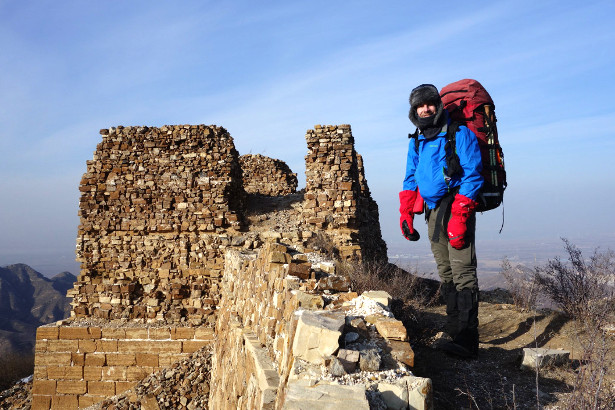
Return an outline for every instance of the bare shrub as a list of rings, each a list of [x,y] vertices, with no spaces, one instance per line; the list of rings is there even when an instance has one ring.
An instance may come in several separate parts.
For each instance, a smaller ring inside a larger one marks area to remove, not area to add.
[[[513,267],[508,259],[506,257],[502,262],[500,274],[502,275],[508,285],[507,288],[513,300],[514,305],[524,310],[532,310],[536,308],[538,292],[538,286],[532,271],[525,269],[521,266]]]
[[[313,236],[307,241],[307,245],[317,251],[327,256],[335,259],[339,259],[339,251],[331,239],[325,232],[319,232]]]
[[[615,255],[612,251],[602,252],[595,250],[588,262],[584,259],[580,250],[566,239],[562,239],[565,245],[565,249],[569,256],[569,264],[563,262],[557,257],[553,260],[548,261],[547,265],[535,268],[535,279],[541,291],[545,293],[565,314],[574,319],[580,320],[603,321],[605,317],[613,313],[615,306],[613,307],[615,271]]]
[[[566,400],[568,409],[610,409],[615,398],[612,384],[614,375],[609,373],[615,364],[612,336],[605,332],[605,326],[614,321],[615,307],[614,299],[615,293],[615,255],[612,251],[600,252],[596,249],[587,262],[583,257],[581,251],[567,240],[563,239],[570,263],[564,263],[558,258],[548,261],[547,266],[535,268],[535,277],[540,290],[554,302],[561,310],[578,324],[578,340],[582,347],[580,366],[576,372],[572,390]]]

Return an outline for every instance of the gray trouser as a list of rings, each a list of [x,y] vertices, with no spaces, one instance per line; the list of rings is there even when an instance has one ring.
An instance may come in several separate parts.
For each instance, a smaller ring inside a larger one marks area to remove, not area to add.
[[[436,241],[433,240],[437,216],[440,210],[440,205],[436,208],[429,211],[428,220],[428,233],[432,251],[437,265],[438,273],[442,282],[453,282],[458,292],[464,289],[478,290],[477,273],[477,263],[475,247],[475,229],[476,219],[474,214],[467,220],[467,232],[465,238],[465,245],[463,249],[458,250],[450,246],[446,229],[450,216],[450,211],[445,214],[439,227],[439,236]]]

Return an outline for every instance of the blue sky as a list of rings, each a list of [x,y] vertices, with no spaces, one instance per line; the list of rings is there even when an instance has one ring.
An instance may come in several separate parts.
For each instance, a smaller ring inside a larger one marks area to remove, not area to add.
[[[615,119],[615,33],[611,20],[615,12],[613,1],[505,1],[447,2],[293,1],[26,1],[0,0],[0,265],[25,261],[42,269],[65,265],[75,272],[74,254],[80,179],[100,137],[97,130],[118,125],[215,124],[228,128],[240,153],[259,153],[286,161],[304,183],[305,132],[316,124],[351,124],[357,151],[364,157],[368,184],[380,208],[382,231],[390,249],[427,250],[426,238],[419,244],[406,244],[398,231],[397,195],[403,179],[408,132],[414,131],[407,117],[409,90],[421,83],[430,82],[440,88],[456,79],[476,78],[488,89],[496,103],[499,132],[510,183],[505,198],[505,228],[500,235],[501,209],[478,216],[478,241],[505,253],[510,241],[581,240],[600,245],[615,243],[613,207],[615,196],[613,178]]]

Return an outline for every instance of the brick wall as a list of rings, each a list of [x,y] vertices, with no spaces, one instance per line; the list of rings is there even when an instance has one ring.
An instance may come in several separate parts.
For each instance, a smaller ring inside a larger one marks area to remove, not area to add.
[[[131,388],[146,376],[191,354],[202,347],[211,343],[214,335],[213,329],[204,327],[151,327],[132,325],[128,327],[90,326],[72,326],[65,324],[38,327],[37,334],[32,409],[70,409],[83,408]]]

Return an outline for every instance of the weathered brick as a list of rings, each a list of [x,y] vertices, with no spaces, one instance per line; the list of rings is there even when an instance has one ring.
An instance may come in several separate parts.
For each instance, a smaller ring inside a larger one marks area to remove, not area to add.
[[[58,366],[62,365],[66,366],[70,366],[71,362],[71,353],[55,353],[51,354],[47,353],[45,354],[39,354],[35,355],[35,366],[43,365],[44,366]]]
[[[107,367],[103,367],[102,376],[102,380],[107,381],[122,381],[126,380],[126,366],[109,366]]]
[[[126,335],[125,339],[148,339],[148,329],[146,328],[127,328],[125,331]]]
[[[107,398],[109,397],[107,396],[85,394],[87,395],[82,395],[78,396],[79,409],[80,408],[86,408],[92,406],[92,405],[102,401]]]
[[[85,365],[88,366],[104,366],[106,363],[106,357],[104,353],[86,353],[85,356]]]
[[[59,339],[89,339],[90,335],[87,327],[75,327],[61,326],[59,332]]]
[[[40,339],[42,340],[37,340],[35,346],[35,353],[46,352],[47,350],[47,345],[48,341],[44,339]]]
[[[106,353],[106,362],[108,366],[132,366],[136,364],[136,360],[135,353]]]
[[[37,340],[46,339],[52,340],[54,339],[58,339],[59,331],[59,327],[55,326],[43,326],[45,327],[41,327],[37,328],[36,334],[36,338]]]
[[[32,394],[37,395],[51,395],[55,394],[56,388],[56,380],[34,380],[32,388]]]
[[[136,362],[137,366],[141,366],[156,367],[159,365],[159,355],[157,354],[145,353],[136,353]]]
[[[191,340],[187,340],[182,342],[182,352],[187,353],[192,353],[196,351],[205,346],[207,346],[212,343],[208,341]]]
[[[71,353],[71,360],[73,365],[76,366],[83,366],[85,363],[85,354],[83,353]]]
[[[104,367],[102,366],[85,366],[83,370],[83,379],[87,381],[100,381],[102,378],[102,371]]]
[[[102,336],[102,329],[99,327],[88,327],[88,332],[91,338],[94,339],[100,339]]]
[[[173,328],[171,332],[172,334],[172,338],[173,340],[182,339],[189,339],[187,340],[193,339],[195,334],[195,330],[194,328],[186,327],[180,327],[176,328]]]
[[[59,380],[57,383],[56,392],[62,394],[85,394],[87,391],[87,382],[82,380],[78,381],[74,380],[69,381],[65,380]]]
[[[47,342],[48,348],[46,349],[50,352],[76,352],[78,348],[78,344],[77,340],[68,340],[60,339],[58,340],[48,340]]]
[[[51,407],[51,402],[52,396],[48,396],[38,395],[34,394],[32,398],[32,402],[31,407],[32,410],[49,410]]]
[[[163,352],[168,353],[181,353],[182,345],[182,341],[138,341],[120,340],[118,343],[118,352],[140,352],[159,353]]]
[[[171,330],[168,328],[150,328],[149,331],[149,338],[155,340],[166,340],[171,339]]]
[[[74,409],[78,408],[78,399],[76,395],[71,394],[67,395],[59,395],[53,396],[51,406],[51,410],[61,410]]]
[[[116,394],[115,386],[115,382],[111,381],[87,381],[87,394],[106,396],[110,397]]]
[[[126,337],[126,333],[124,328],[102,328],[102,338],[107,339],[125,339]]]
[[[118,350],[118,341],[116,340],[96,340],[96,351],[101,352],[117,352]]]
[[[97,343],[100,341],[90,340],[78,340],[78,346],[79,352],[84,353],[88,353],[95,352],[97,349]]]
[[[54,380],[81,380],[83,377],[83,366],[48,366],[47,369],[48,378]]]

